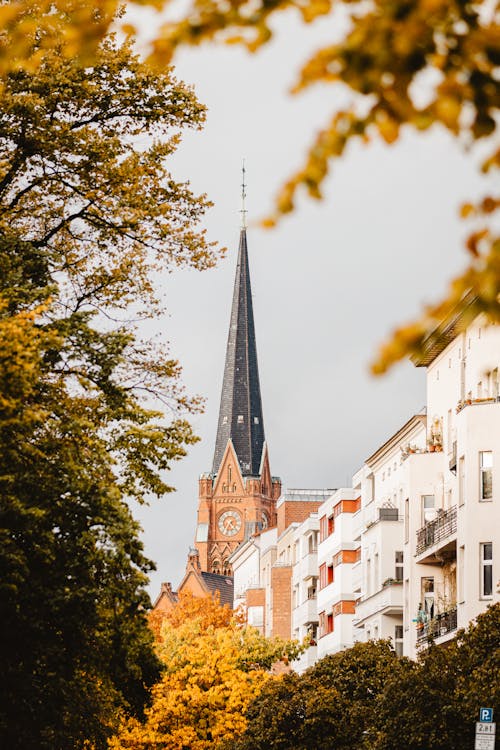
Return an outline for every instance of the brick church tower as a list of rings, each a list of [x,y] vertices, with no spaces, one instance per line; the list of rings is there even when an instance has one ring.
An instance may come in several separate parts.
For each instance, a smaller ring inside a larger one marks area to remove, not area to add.
[[[281,480],[271,476],[267,446],[265,440],[254,325],[248,258],[246,229],[243,225],[240,234],[239,249],[227,346],[218,425],[213,464],[211,472],[203,474],[199,481],[198,519],[195,542],[199,555],[201,570],[222,575],[233,575],[227,559],[240,543],[259,530],[276,524],[276,502],[281,492]]]

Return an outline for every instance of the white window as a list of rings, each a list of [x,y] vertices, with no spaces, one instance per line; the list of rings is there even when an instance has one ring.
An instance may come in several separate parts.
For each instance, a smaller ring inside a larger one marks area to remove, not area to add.
[[[395,580],[399,581],[403,581],[403,551],[395,551]]]
[[[435,507],[435,495],[423,495],[421,500],[422,502],[422,520],[423,524],[427,523],[435,518],[436,514]]]
[[[237,418],[237,423],[239,424],[243,424],[244,420],[244,419],[243,415],[238,415]]]
[[[402,657],[403,655],[403,625],[396,625],[394,635],[394,645],[395,651],[397,656]]]
[[[493,594],[493,547],[492,542],[480,544],[481,570],[481,598],[491,598]]]
[[[492,453],[491,451],[482,451],[479,453],[480,465],[480,500],[492,500],[492,468],[493,464]]]
[[[259,424],[259,417],[254,417],[254,424]]]

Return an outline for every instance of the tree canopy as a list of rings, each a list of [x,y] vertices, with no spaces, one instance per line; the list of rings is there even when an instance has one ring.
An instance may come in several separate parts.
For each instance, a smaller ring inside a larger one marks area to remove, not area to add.
[[[500,697],[497,676],[500,665],[500,604],[494,604],[465,631],[460,631],[455,640],[443,646],[429,645],[416,662],[397,657],[391,646],[385,641],[358,643],[353,648],[325,657],[302,675],[290,674],[280,680],[267,682],[260,693],[248,707],[246,731],[231,747],[237,750],[399,750],[403,747],[411,750],[466,750],[474,744],[475,725],[480,706],[492,706],[496,714],[500,709]]]
[[[202,269],[214,264],[217,254],[195,225],[208,204],[170,176],[166,160],[177,145],[183,126],[200,127],[205,113],[190,90],[175,80],[170,71],[155,73],[132,54],[130,47],[107,39],[97,49],[92,63],[84,67],[55,48],[47,49],[33,70],[17,69],[5,74],[0,109],[0,568],[1,643],[0,648],[0,745],[11,748],[103,748],[121,713],[139,716],[161,671],[145,616],[150,604],[145,588],[152,563],[145,557],[128,501],[168,492],[164,473],[196,439],[185,416],[200,404],[186,396],[178,382],[179,366],[164,349],[140,340],[132,322],[159,309],[154,287],[154,271],[186,264]],[[166,408],[161,412],[150,407],[153,396]]]
[[[332,116],[313,138],[304,163],[280,189],[275,208],[263,223],[272,226],[281,216],[293,210],[297,193],[304,189],[312,198],[322,198],[322,185],[336,159],[342,156],[352,141],[367,142],[379,137],[388,144],[396,143],[405,127],[420,131],[442,126],[467,151],[479,142],[485,145],[475,153],[482,172],[491,173],[499,168],[500,158],[496,136],[500,95],[497,71],[499,24],[494,5],[487,0],[460,2],[444,0],[375,0],[369,4],[356,0],[275,0],[266,3],[208,0],[192,0],[183,17],[174,23],[158,20],[159,32],[151,44],[149,59],[159,68],[166,66],[181,45],[198,45],[207,40],[240,43],[253,52],[273,38],[275,15],[283,11],[296,11],[306,24],[328,15],[332,18],[332,43],[315,51],[302,67],[292,92],[296,94],[322,83],[332,87]],[[371,368],[379,374],[407,355],[421,352],[427,338],[446,325],[445,321],[461,312],[463,326],[482,311],[493,321],[500,322],[500,242],[491,215],[500,208],[497,195],[485,195],[481,200],[461,206],[462,215],[472,223],[467,244],[468,264],[464,271],[452,280],[446,293],[437,304],[427,306],[419,319],[398,328],[380,349]],[[34,70],[50,49],[58,44],[63,56],[92,61],[101,38],[109,31],[117,10],[117,0],[96,0],[84,4],[63,0],[50,3],[38,0],[20,0],[3,5],[0,15],[5,30],[0,50],[0,73],[14,69]],[[341,109],[337,108],[337,91],[350,93],[350,105]],[[168,4],[163,0],[140,0],[139,5],[148,5],[161,12]],[[131,25],[121,21],[123,31],[133,37],[137,30]],[[350,21],[341,27],[334,22],[341,15]]]
[[[180,604],[165,616],[160,632],[158,652],[165,668],[163,678],[153,689],[152,706],[146,710],[146,720],[129,719],[109,745],[114,750],[150,748],[206,750],[224,745],[230,748],[246,726],[245,714],[249,704],[260,692],[265,684],[272,679],[271,666],[282,658],[293,659],[303,650],[299,644],[285,641],[279,638],[267,639],[251,627],[244,627],[227,607],[223,607],[209,598],[197,599],[188,594],[181,594]]]

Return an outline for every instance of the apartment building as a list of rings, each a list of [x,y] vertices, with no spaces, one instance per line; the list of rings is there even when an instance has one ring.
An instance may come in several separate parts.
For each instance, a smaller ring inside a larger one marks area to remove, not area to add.
[[[427,367],[428,450],[438,446],[439,473],[424,492],[414,492],[410,502],[405,540],[405,553],[408,560],[405,618],[408,635],[406,653],[412,657],[433,638],[437,644],[454,637],[457,628],[464,627],[492,602],[499,600],[498,585],[500,578],[500,402],[499,398],[500,328],[478,317],[459,336],[454,332],[459,318],[449,321],[447,330],[434,342],[431,337],[421,356],[414,360],[416,365]]]
[[[341,488],[334,493],[318,508],[319,524],[318,568],[319,587],[317,593],[318,618],[319,624],[317,658],[336,652],[353,645],[355,638],[353,622],[355,612],[356,596],[353,590],[352,567],[358,561],[360,554],[360,547],[353,534],[353,515],[360,510],[360,498],[357,490],[350,488]]]
[[[362,630],[362,640],[390,638],[399,654],[403,654],[404,624],[403,620],[404,588],[404,516],[410,494],[410,488],[415,479],[412,460],[412,456],[422,456],[426,451],[427,432],[425,412],[414,416],[396,433],[368,458],[354,480],[360,488],[361,506],[359,539],[361,550],[360,568],[361,592],[357,601],[354,624]],[[420,475],[417,481],[423,481]]]
[[[294,664],[294,669],[300,673],[317,661],[318,623],[317,593],[318,585],[318,560],[317,556],[319,536],[319,519],[317,513],[312,513],[306,520],[296,526],[293,533],[294,545],[294,564],[292,570],[292,637],[300,642],[308,641],[308,648]]]
[[[332,489],[289,489],[280,498],[277,504],[277,525],[262,532],[257,532],[238,546],[229,559],[234,574],[235,608],[240,607],[245,614],[247,621],[257,627],[267,636],[292,637],[292,574],[297,555],[297,544],[296,531],[318,508],[323,501],[332,493]]]
[[[277,527],[247,540],[232,556],[237,601],[244,600],[249,619],[266,634],[310,640],[310,648],[294,666],[300,672],[325,655],[348,647],[358,640],[390,638],[397,652],[413,658],[433,639],[438,645],[452,638],[491,603],[499,600],[500,556],[500,328],[478,317],[457,334],[463,311],[429,337],[414,364],[426,368],[427,386],[426,408],[413,416],[370,456],[353,478],[352,487],[335,490],[290,490],[277,501]]]

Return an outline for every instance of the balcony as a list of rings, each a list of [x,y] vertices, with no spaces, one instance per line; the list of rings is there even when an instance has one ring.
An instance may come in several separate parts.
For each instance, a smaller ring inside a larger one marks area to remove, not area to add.
[[[354,625],[361,625],[363,622],[377,613],[387,615],[398,615],[402,614],[403,608],[403,582],[392,579],[388,579],[391,583],[384,584],[382,588],[374,594],[363,598],[356,604],[356,612],[354,620]]]
[[[437,615],[426,622],[417,622],[417,646],[423,646],[426,642],[436,640],[438,643],[449,639],[443,636],[447,636],[457,630],[457,610],[456,607],[446,612]]]
[[[318,621],[318,609],[316,596],[311,596],[293,609],[293,623],[295,627],[306,625],[310,623]]]
[[[378,522],[389,521],[399,521],[399,513],[397,508],[388,505],[386,506],[382,506],[371,509],[365,516],[364,522],[366,530]]]
[[[416,555],[419,556],[427,552],[436,547],[441,548],[449,545],[444,543],[457,532],[457,507],[454,506],[446,511],[440,510],[436,518],[425,524],[425,526],[417,531]],[[432,562],[429,558],[428,562]]]
[[[319,576],[318,575],[318,563],[316,554],[307,554],[296,562],[293,569],[293,578],[296,582]]]

